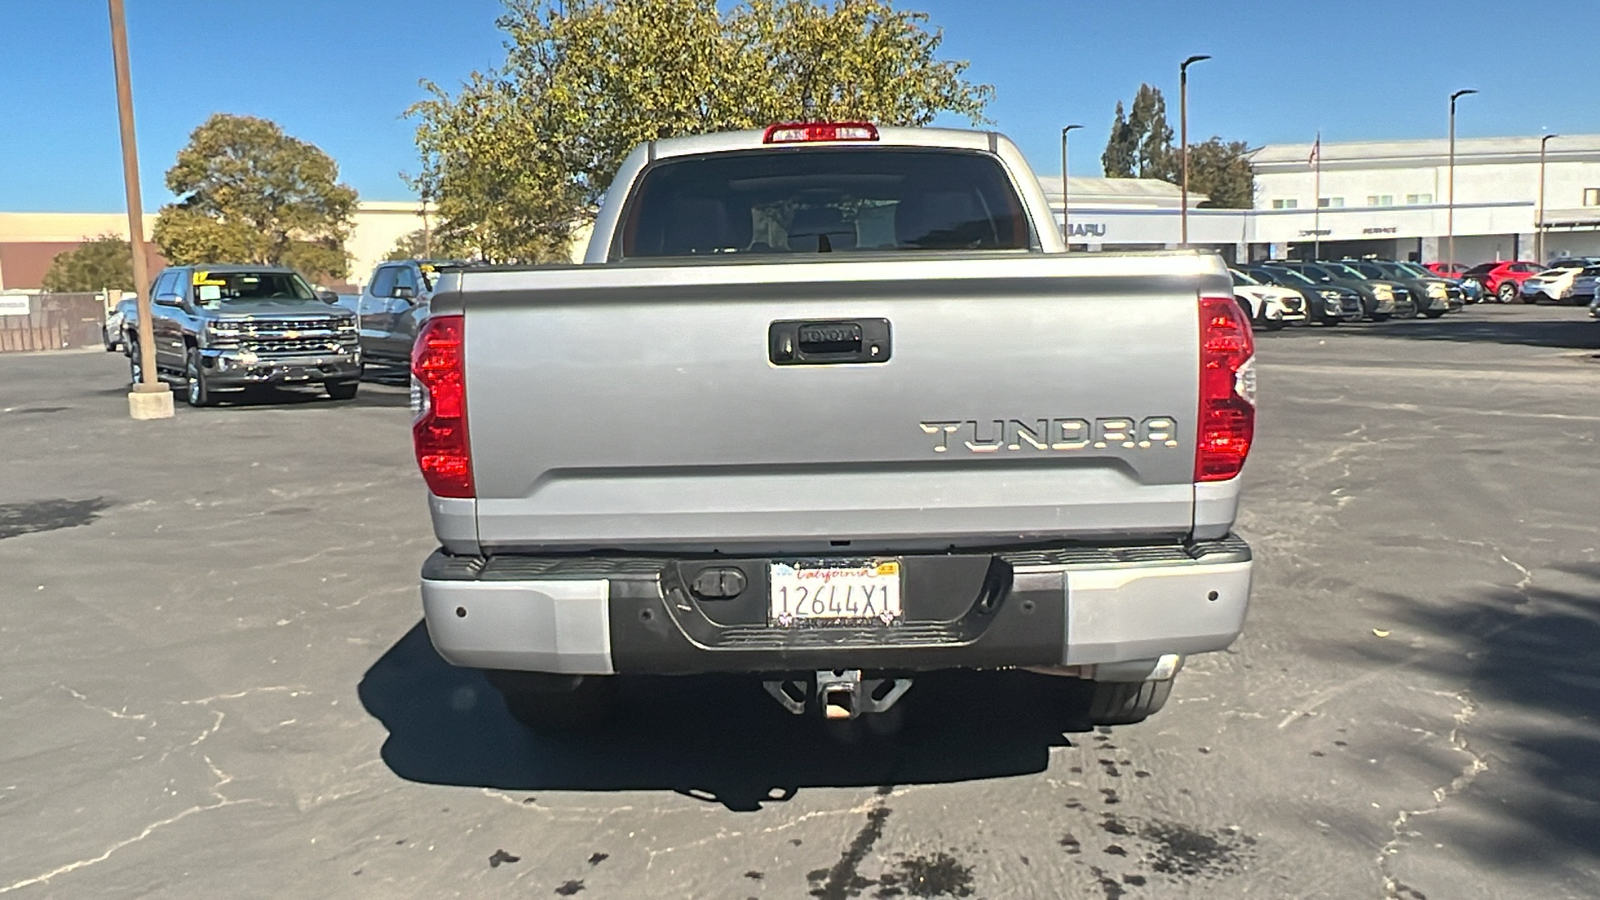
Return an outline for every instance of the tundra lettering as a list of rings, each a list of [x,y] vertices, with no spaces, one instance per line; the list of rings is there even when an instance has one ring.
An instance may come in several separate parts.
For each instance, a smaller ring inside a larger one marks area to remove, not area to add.
[[[1072,451],[1088,448],[1103,449],[1114,447],[1129,449],[1175,448],[1179,446],[1175,436],[1176,424],[1172,417],[1147,417],[1135,425],[1133,418],[1101,418],[1092,422],[1076,418],[928,421],[918,422],[921,432],[937,437],[933,449],[936,453],[949,452],[952,435],[967,433],[972,437],[959,443],[973,454],[992,454],[1001,450]]]

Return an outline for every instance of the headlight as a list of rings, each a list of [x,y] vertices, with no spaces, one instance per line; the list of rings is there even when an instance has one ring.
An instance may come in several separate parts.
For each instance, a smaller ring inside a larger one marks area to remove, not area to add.
[[[1446,298],[1448,294],[1447,287],[1441,283],[1434,282],[1427,285],[1427,293],[1430,298],[1438,299],[1442,299]]]
[[[214,321],[207,321],[204,327],[208,336],[213,338],[227,340],[236,340],[242,335],[237,323]]]
[[[1339,292],[1335,290],[1322,290],[1318,293],[1323,299],[1333,301],[1339,300],[1341,296]]]
[[[1394,292],[1391,286],[1384,284],[1378,284],[1373,286],[1373,292],[1375,297],[1379,300],[1394,300]]]

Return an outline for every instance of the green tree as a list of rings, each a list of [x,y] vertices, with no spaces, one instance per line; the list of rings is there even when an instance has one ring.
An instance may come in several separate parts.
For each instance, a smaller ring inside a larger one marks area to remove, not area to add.
[[[430,257],[433,247],[430,233],[423,229],[418,229],[398,237],[385,259],[389,261],[396,261],[416,259],[426,259]]]
[[[1138,139],[1136,159],[1138,176],[1173,182],[1179,177],[1179,158],[1173,147],[1174,132],[1167,121],[1164,98],[1159,89],[1143,83],[1135,97],[1130,115],[1130,124]]]
[[[162,208],[152,232],[165,258],[176,264],[207,262],[240,262],[295,266],[314,280],[347,275],[349,259],[343,247],[350,231],[357,198],[355,190],[338,182],[338,165],[323,150],[285,134],[274,122],[252,117],[215,114],[196,129],[166,175],[166,185],[180,200]]]
[[[444,253],[503,261],[565,260],[574,226],[591,216],[627,153],[642,141],[693,133],[757,127],[779,121],[864,119],[891,125],[925,125],[947,112],[979,122],[993,89],[964,80],[967,63],[938,59],[942,34],[927,28],[927,15],[892,9],[892,0],[838,0],[830,5],[803,0],[748,0],[720,9],[715,0],[506,0],[506,12],[496,23],[506,34],[507,58],[498,70],[472,74],[454,95],[426,81],[431,97],[411,107],[423,167],[412,183],[437,207],[441,222],[434,235]]]
[[[1135,167],[1137,155],[1138,140],[1126,116],[1122,102],[1118,101],[1114,120],[1105,150],[1102,156],[1102,165],[1106,178],[1135,178]]]
[[[1130,107],[1125,111],[1122,103],[1118,101],[1114,122],[1101,160],[1106,177],[1136,177],[1172,181],[1177,177],[1178,163],[1177,155],[1172,146],[1173,132],[1166,119],[1165,102],[1160,90],[1148,84],[1141,84]]]
[[[1106,176],[1152,178],[1175,184],[1182,179],[1181,153],[1174,145],[1174,133],[1167,121],[1164,98],[1159,89],[1142,83],[1127,113],[1119,100],[1112,129],[1102,161]],[[1223,208],[1251,208],[1254,204],[1254,182],[1246,145],[1242,142],[1228,142],[1215,136],[1202,143],[1189,145],[1191,191],[1210,196],[1201,206]]]
[[[1208,195],[1209,199],[1199,205],[1206,207],[1247,209],[1254,207],[1255,197],[1253,171],[1250,165],[1247,145],[1243,142],[1225,142],[1219,137],[1213,137],[1205,142],[1190,145],[1190,189]]]
[[[54,292],[96,292],[103,289],[116,290],[135,290],[132,269],[132,252],[128,241],[111,233],[94,238],[87,238],[77,247],[55,256],[43,279],[43,290]]]

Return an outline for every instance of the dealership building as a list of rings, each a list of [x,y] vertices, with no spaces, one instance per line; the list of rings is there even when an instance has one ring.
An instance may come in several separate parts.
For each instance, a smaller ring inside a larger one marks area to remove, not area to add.
[[[1206,198],[1190,194],[1189,243],[1218,250],[1230,259],[1362,255],[1433,261],[1446,257],[1453,230],[1456,261],[1470,264],[1497,259],[1533,259],[1539,226],[1540,137],[1458,139],[1455,156],[1455,198],[1452,228],[1449,198],[1449,152],[1447,140],[1337,143],[1323,141],[1313,164],[1313,143],[1266,145],[1250,157],[1256,180],[1256,208],[1249,210],[1204,209],[1197,205]],[[1119,190],[1119,179],[1072,178],[1069,185],[1071,244],[1087,250],[1146,249],[1177,246],[1180,240],[1180,192],[1169,184],[1138,180]],[[1543,224],[1545,256],[1600,255],[1600,134],[1550,138],[1545,147]],[[1061,204],[1060,178],[1040,179],[1059,215]]]
[[[1471,265],[1490,260],[1534,258],[1542,220],[1545,257],[1600,254],[1600,135],[1555,136],[1546,143],[1542,219],[1540,205],[1540,137],[1474,138],[1456,141],[1453,218],[1449,197],[1449,151],[1444,139],[1388,142],[1320,143],[1314,165],[1312,143],[1267,145],[1251,154],[1256,183],[1255,209],[1201,209],[1204,194],[1189,195],[1189,243],[1216,250],[1230,260],[1290,257],[1365,255],[1435,262],[1450,254],[1448,234],[1454,233],[1454,260]],[[1091,251],[1155,249],[1179,245],[1181,194],[1177,186],[1152,179],[1070,178],[1070,246]],[[126,217],[119,213],[33,213],[0,211],[0,290],[36,290],[54,255],[100,233],[126,237]],[[417,202],[363,202],[359,206],[347,248],[352,258],[350,282],[360,284],[400,237],[420,227],[424,218]],[[1062,210],[1061,178],[1040,178],[1059,220]],[[155,217],[146,214],[146,235]]]

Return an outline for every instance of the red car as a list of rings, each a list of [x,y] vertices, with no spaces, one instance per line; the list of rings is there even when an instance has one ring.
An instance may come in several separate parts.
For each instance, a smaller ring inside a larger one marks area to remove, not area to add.
[[[1501,261],[1484,263],[1467,270],[1461,277],[1474,280],[1483,285],[1486,297],[1493,297],[1496,302],[1505,303],[1515,302],[1519,298],[1522,281],[1547,268],[1537,263],[1525,261]]]
[[[1436,274],[1453,278],[1459,278],[1469,269],[1465,264],[1449,262],[1431,262],[1423,264],[1425,268]]]

